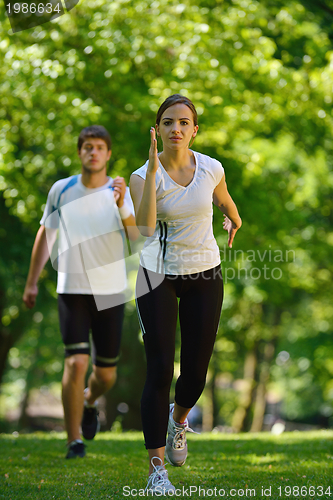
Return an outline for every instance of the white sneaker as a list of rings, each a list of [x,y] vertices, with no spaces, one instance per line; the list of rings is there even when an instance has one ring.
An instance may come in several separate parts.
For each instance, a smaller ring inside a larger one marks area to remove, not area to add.
[[[168,495],[170,491],[175,492],[176,490],[168,478],[168,474],[166,469],[164,468],[163,461],[158,457],[152,457],[151,464],[153,465],[154,471],[150,474],[147,485],[145,490],[145,494],[155,494],[158,496],[164,495]],[[160,461],[160,465],[155,465],[153,461],[156,459]]]
[[[187,449],[186,432],[190,432],[195,433],[189,426],[187,418],[183,424],[175,422],[173,418],[174,404],[170,404],[169,416],[168,429],[168,433],[165,450],[165,456],[167,460],[171,465],[176,466],[180,466],[184,465],[187,457]]]

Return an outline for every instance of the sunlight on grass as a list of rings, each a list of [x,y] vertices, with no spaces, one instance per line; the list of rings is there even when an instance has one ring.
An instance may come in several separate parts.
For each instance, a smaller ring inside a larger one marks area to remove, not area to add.
[[[41,499],[119,499],[124,498],[123,488],[144,489],[146,482],[148,462],[142,432],[113,433],[99,433],[94,441],[87,442],[87,456],[83,459],[65,460],[66,445],[65,433],[37,433],[19,435],[0,434],[1,453],[0,460],[0,499],[12,500]],[[177,488],[223,488],[226,498],[231,498],[228,493],[233,488],[240,491],[234,498],[240,498],[248,488],[253,488],[257,496],[261,496],[261,488],[272,489],[271,498],[280,498],[279,489],[297,485],[305,491],[311,486],[315,488],[322,486],[329,487],[333,473],[333,461],[332,456],[333,434],[331,430],[305,433],[286,433],[280,436],[273,436],[267,433],[230,435],[220,434],[189,435],[189,454],[186,464],[181,469],[167,466],[170,479]],[[331,498],[324,493],[310,498]],[[192,498],[199,498],[194,493]]]

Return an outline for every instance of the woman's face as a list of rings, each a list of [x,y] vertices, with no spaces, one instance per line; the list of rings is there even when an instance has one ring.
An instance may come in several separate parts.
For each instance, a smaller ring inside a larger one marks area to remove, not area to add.
[[[160,136],[163,142],[163,147],[175,150],[187,148],[191,140],[197,133],[198,125],[194,125],[193,117],[193,113],[187,105],[178,103],[171,106],[163,113],[159,125],[156,125],[157,136]]]

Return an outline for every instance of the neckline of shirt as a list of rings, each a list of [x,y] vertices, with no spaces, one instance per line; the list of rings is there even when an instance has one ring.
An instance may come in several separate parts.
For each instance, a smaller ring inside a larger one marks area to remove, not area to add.
[[[89,188],[85,186],[82,182],[82,174],[79,174],[78,181],[80,187],[83,191],[91,193],[99,191],[110,187],[111,184],[113,179],[110,177],[108,177],[108,181],[103,185],[99,187],[95,188]]]
[[[197,151],[189,150],[193,153],[195,161],[195,169],[193,177],[189,184],[188,184],[185,186],[182,185],[178,183],[173,179],[171,177],[163,166],[160,160],[159,159],[159,164],[162,169],[171,181],[178,187],[185,189],[189,188],[195,182],[197,174],[198,168],[199,159],[198,161]]]

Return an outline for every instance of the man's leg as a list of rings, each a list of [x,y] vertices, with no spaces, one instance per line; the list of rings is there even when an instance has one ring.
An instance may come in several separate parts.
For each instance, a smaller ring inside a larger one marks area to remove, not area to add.
[[[85,354],[73,354],[65,359],[64,371],[62,381],[62,396],[65,419],[65,425],[68,436],[68,443],[81,438],[80,433],[80,426],[83,412],[85,377],[87,371],[89,360],[89,355]]]
[[[102,367],[93,365],[93,371],[90,376],[88,380],[88,387],[85,393],[85,399],[89,405],[93,405],[96,400],[102,395],[112,388],[116,380],[117,376],[117,366],[107,367]]]
[[[65,424],[68,437],[68,443],[80,438],[80,427],[83,409],[84,398],[83,397],[84,383],[89,361],[89,332],[91,321],[91,317],[87,300],[87,296],[76,294],[58,294],[58,300],[59,320],[61,333],[65,348],[65,360],[63,377],[62,382],[62,395],[65,419]]]
[[[88,386],[84,393],[85,404],[82,422],[82,433],[85,439],[92,440],[99,430],[98,409],[94,404],[99,397],[107,392],[114,384],[116,380],[116,366],[119,356],[122,327],[124,312],[124,308],[123,295],[118,295],[102,297],[104,304],[110,305],[106,309],[98,310],[97,304],[101,304],[100,300],[101,296],[97,297],[96,303],[94,302],[92,321],[92,353],[93,371],[90,376],[88,382]],[[91,300],[95,301],[96,297],[91,296]]]
[[[116,381],[117,373],[117,369],[116,365],[118,361],[121,339],[122,328],[124,313],[124,303],[122,294],[111,296],[105,296],[105,301],[111,307],[101,310],[97,310],[96,304],[94,307],[94,312],[92,320],[92,335],[93,339],[92,346],[92,353],[93,371],[89,377],[87,390],[85,392],[85,398],[89,406],[93,404],[98,398],[112,388]],[[118,304],[112,307],[113,302]],[[109,303],[106,299],[109,298]]]

